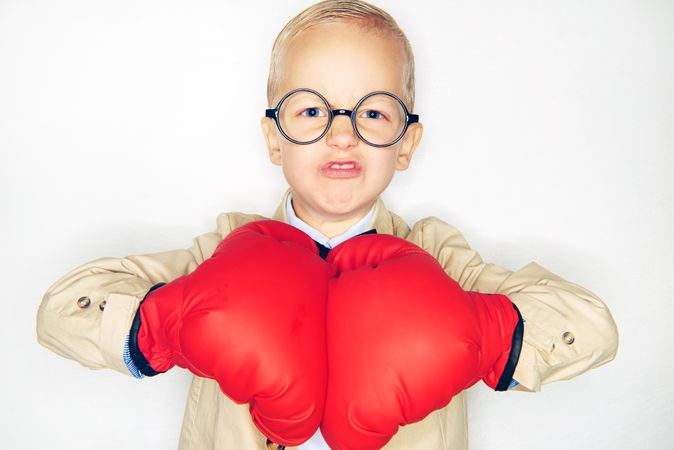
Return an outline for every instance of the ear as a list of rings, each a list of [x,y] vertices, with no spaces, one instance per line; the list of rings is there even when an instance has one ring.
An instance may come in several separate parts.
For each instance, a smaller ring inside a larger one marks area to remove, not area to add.
[[[413,123],[407,129],[402,139],[396,161],[396,170],[406,170],[409,166],[413,154],[420,142],[423,132],[423,125],[420,123]]]
[[[270,118],[264,116],[261,120],[261,127],[267,145],[269,157],[271,162],[276,165],[282,165],[282,158],[279,143],[279,139],[274,121]]]

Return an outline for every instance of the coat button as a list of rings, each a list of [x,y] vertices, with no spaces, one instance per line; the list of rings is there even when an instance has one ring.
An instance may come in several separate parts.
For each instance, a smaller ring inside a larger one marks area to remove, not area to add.
[[[104,311],[106,305],[106,301],[104,301],[106,300],[102,301],[99,305],[100,310],[103,311]]]
[[[85,296],[78,298],[77,303],[78,307],[83,308],[81,309],[87,308],[90,306],[91,302],[90,298],[86,296]]]
[[[575,340],[575,335],[574,337],[573,333],[567,331],[563,333],[562,337],[564,341],[567,345],[569,345],[573,344]]]

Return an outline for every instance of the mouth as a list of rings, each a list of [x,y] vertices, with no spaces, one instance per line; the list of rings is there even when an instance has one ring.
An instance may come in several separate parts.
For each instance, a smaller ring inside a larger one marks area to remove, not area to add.
[[[361,166],[355,161],[330,161],[320,167],[323,175],[329,178],[353,178],[359,176],[362,170]]]

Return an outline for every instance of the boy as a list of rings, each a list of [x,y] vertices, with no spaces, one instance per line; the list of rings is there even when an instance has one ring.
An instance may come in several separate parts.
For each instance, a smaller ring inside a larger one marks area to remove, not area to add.
[[[387,13],[362,1],[327,1],[314,5],[293,18],[280,33],[274,45],[268,87],[268,110],[261,123],[271,162],[281,167],[290,187],[272,218],[299,228],[321,245],[323,254],[352,237],[370,231],[397,236],[417,244],[437,259],[447,274],[465,290],[504,294],[515,304],[525,320],[522,345],[511,383],[512,390],[539,391],[542,384],[572,377],[613,360],[617,350],[617,330],[608,309],[594,294],[532,263],[515,272],[483,262],[455,228],[431,216],[409,227],[401,218],[386,209],[380,197],[397,170],[407,170],[422,135],[422,126],[411,113],[414,103],[414,64],[409,42]],[[217,217],[217,230],[197,237],[191,249],[122,258],[104,258],[85,264],[64,276],[47,290],[38,313],[37,328],[39,343],[90,368],[108,367],[141,378],[130,331],[141,302],[155,285],[174,280],[200,266],[232,230],[264,216],[227,212]],[[247,405],[233,403],[212,379],[195,376],[190,390],[180,441],[181,450],[277,448],[254,425]],[[423,420],[401,427],[384,449],[467,449],[465,392],[460,393],[446,406],[429,414]],[[328,448],[319,431],[308,441],[298,446],[301,450]],[[388,111],[388,125],[372,124]]]

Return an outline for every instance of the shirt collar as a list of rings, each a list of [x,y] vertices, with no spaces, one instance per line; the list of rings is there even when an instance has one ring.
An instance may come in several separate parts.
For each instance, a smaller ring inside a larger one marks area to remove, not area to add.
[[[308,234],[311,238],[327,248],[333,248],[352,237],[367,231],[375,210],[375,204],[371,209],[367,215],[347,229],[343,234],[330,238],[327,237],[311,226],[297,217],[292,206],[291,200],[292,195],[288,194],[286,202],[286,214],[289,224],[292,225]]]

